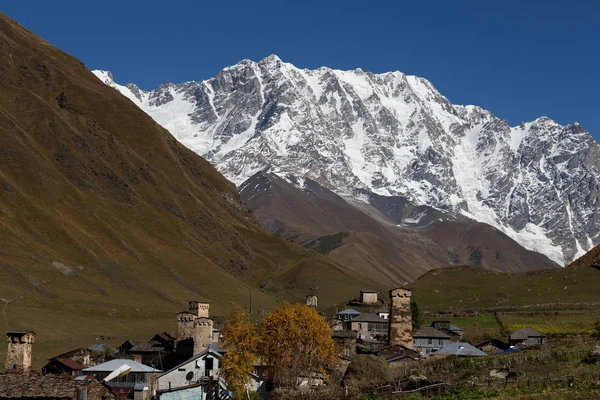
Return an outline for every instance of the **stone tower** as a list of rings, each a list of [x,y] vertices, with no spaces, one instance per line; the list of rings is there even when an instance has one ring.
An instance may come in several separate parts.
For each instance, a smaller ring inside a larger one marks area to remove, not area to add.
[[[213,340],[213,320],[209,318],[203,317],[199,317],[194,320],[194,327],[193,346],[194,344],[193,355],[198,354],[207,349]]]
[[[195,301],[190,301],[189,304],[189,312],[192,314],[196,315],[196,317],[200,317],[207,318],[209,317],[209,303],[202,303]]]
[[[308,295],[306,298],[306,305],[315,309],[317,308],[318,302],[318,297],[315,295]]]
[[[193,323],[197,316],[189,312],[181,312],[177,314],[177,325],[178,329],[177,333],[178,337],[176,338],[180,341],[187,339],[192,339],[194,334],[194,327]]]
[[[15,330],[7,332],[7,336],[8,346],[5,367],[5,373],[27,373],[31,370],[32,356],[32,347],[35,337],[35,332],[28,330]]]
[[[391,345],[401,345],[412,349],[412,323],[410,302],[411,298],[411,292],[409,289],[401,288],[398,288],[390,290],[390,307],[388,339],[388,343]]]

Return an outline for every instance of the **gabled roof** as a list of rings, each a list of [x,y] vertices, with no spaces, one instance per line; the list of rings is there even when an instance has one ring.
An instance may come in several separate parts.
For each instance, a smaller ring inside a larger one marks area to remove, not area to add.
[[[337,313],[337,315],[360,315],[361,313],[353,309],[349,308],[347,309],[346,309]]]
[[[433,338],[450,339],[451,337],[450,335],[441,330],[428,326],[418,330],[414,335],[413,333],[413,338]]]
[[[535,329],[530,327],[524,327],[510,335],[510,339],[513,340],[527,340],[527,338],[532,337],[546,337],[546,335]]]
[[[152,338],[158,338],[168,342],[176,340],[176,338],[171,336],[168,332],[161,332],[163,333],[158,333]]]
[[[462,356],[471,357],[478,357],[487,356],[487,354],[466,342],[456,342],[448,344],[441,349],[434,353],[435,355],[442,354]]]
[[[385,319],[374,313],[362,313],[357,317],[352,320],[352,322],[371,322],[384,323],[388,323],[388,320]]]
[[[218,351],[213,347],[209,345],[209,347],[201,352],[193,356],[185,361],[165,372],[160,375],[159,378],[162,376],[167,374],[178,369],[187,364],[205,356],[205,355],[210,354],[214,356],[219,359],[224,355]],[[210,344],[213,345],[213,343]]]
[[[132,360],[126,359],[116,359],[98,365],[87,368],[81,371],[84,373],[107,372],[111,372],[122,366],[126,364],[131,367],[131,372],[142,373],[162,372],[159,370],[151,367],[137,362]]]
[[[54,358],[55,361],[73,370],[82,370],[86,368],[86,366],[78,362],[78,361],[67,358]]]
[[[112,350],[110,351],[114,354],[118,353],[118,349],[115,348],[106,344],[98,343],[89,347],[89,349],[94,351],[103,352],[107,349]],[[78,350],[80,349],[75,349]]]
[[[127,350],[127,352],[156,352],[165,350],[161,343],[157,341],[152,341],[130,340],[126,340],[121,346],[128,344],[132,347]]]

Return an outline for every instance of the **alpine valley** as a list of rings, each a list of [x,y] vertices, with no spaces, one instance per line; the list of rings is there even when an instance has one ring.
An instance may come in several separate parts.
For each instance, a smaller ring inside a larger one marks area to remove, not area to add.
[[[510,264],[514,271],[566,265],[600,242],[599,199],[600,147],[578,123],[563,126],[546,117],[514,126],[477,106],[452,105],[428,80],[398,72],[375,74],[360,70],[342,71],[324,67],[314,70],[300,69],[272,55],[258,62],[244,60],[205,81],[165,84],[148,93],[134,84],[118,85],[108,71],[93,71],[99,79],[122,93],[173,134],[184,145],[204,157],[240,188],[242,197],[271,233],[314,247],[317,238],[329,244],[320,249],[352,269],[350,251],[338,251],[344,246],[359,245],[364,265],[366,244],[388,250],[387,268],[397,278],[412,280],[428,269],[454,264],[468,264],[503,270]],[[339,205],[319,217],[321,224],[298,223],[317,217],[312,210],[319,208],[325,194]],[[274,186],[287,209],[276,214]],[[430,249],[417,261],[410,247]],[[494,232],[495,238],[481,245],[482,232]],[[301,204],[289,202],[302,192],[308,197]],[[365,262],[375,268],[381,268],[375,261]],[[393,250],[400,240],[403,251]],[[524,247],[515,254],[516,243]]]

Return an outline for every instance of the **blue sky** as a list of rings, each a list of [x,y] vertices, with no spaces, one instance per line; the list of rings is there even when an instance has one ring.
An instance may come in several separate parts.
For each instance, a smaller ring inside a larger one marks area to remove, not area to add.
[[[315,68],[323,65],[340,69],[361,68],[375,73],[396,70],[428,78],[452,103],[480,105],[514,125],[544,115],[564,124],[578,121],[600,141],[600,1],[507,0],[335,1],[173,1],[169,2],[113,0],[93,2],[67,0],[38,2],[7,2],[1,6],[3,12],[54,45],[82,60],[89,68],[111,70],[119,83],[134,82],[144,89],[151,89],[162,83],[207,79],[223,68],[246,58],[258,60],[273,53],[299,67]]]

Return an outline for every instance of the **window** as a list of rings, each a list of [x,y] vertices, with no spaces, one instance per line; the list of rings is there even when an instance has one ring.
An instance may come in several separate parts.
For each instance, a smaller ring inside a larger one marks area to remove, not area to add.
[[[432,345],[430,344],[432,344],[432,340],[430,337],[428,340],[428,344]]]

